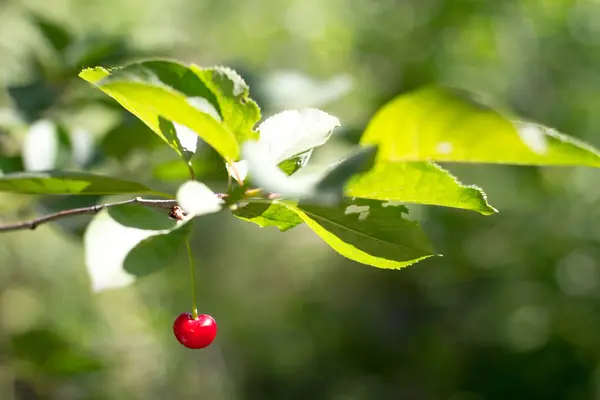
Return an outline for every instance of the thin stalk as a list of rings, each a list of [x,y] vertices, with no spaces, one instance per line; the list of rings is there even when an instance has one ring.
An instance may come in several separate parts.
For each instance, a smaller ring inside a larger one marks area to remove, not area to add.
[[[186,163],[190,177],[191,180],[197,180],[196,177],[193,167],[192,162],[190,161]]]
[[[190,271],[190,276],[192,288],[192,316],[194,319],[198,319],[197,301],[196,290],[195,267],[194,266],[192,253],[189,238],[186,238],[185,243],[186,241],[186,246],[188,254]]]

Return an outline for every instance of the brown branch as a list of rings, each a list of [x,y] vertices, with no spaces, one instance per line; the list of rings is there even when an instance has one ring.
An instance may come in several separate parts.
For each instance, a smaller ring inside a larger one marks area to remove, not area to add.
[[[169,210],[168,217],[179,220],[185,217],[185,212],[179,208],[177,201],[173,199],[145,199],[138,197],[132,199],[111,203],[101,204],[85,207],[65,210],[50,214],[26,221],[2,225],[0,225],[0,233],[25,229],[33,230],[42,224],[69,217],[80,215],[92,215],[97,213],[106,208],[123,205],[132,204],[137,204],[142,206]],[[244,194],[243,198],[258,197],[264,197],[264,199],[272,200],[278,198],[278,194],[270,193],[263,195],[260,189],[247,189]],[[230,196],[225,193],[216,194],[222,199],[226,199]]]
[[[0,232],[5,232],[25,229],[29,229],[33,230],[42,224],[57,220],[62,218],[80,215],[86,215],[95,214],[104,209],[110,207],[129,204],[137,204],[148,207],[167,209],[171,209],[175,206],[177,206],[177,200],[165,200],[145,199],[138,197],[136,198],[119,202],[102,204],[85,207],[66,210],[61,211],[27,221],[12,224],[0,225]]]

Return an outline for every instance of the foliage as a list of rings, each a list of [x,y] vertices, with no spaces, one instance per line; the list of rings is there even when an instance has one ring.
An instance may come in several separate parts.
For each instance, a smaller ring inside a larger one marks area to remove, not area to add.
[[[148,146],[151,132],[172,148],[188,168],[192,181],[183,184],[177,194],[163,196],[176,199],[187,214],[183,223],[160,229],[147,227],[149,217],[128,218],[128,225],[104,212],[97,216],[88,229],[85,240],[88,264],[94,285],[98,290],[131,282],[131,276],[143,276],[164,266],[176,255],[182,236],[178,229],[196,217],[228,209],[235,216],[263,227],[275,226],[283,232],[304,223],[336,251],[352,260],[377,267],[398,269],[436,254],[418,222],[409,219],[409,209],[400,203],[426,204],[466,209],[489,215],[496,212],[480,188],[463,185],[433,161],[549,165],[573,164],[599,166],[600,154],[590,146],[540,125],[509,119],[466,93],[452,89],[429,87],[400,95],[381,108],[372,118],[354,152],[329,166],[303,173],[314,149],[325,144],[340,125],[338,118],[316,109],[288,110],[270,117],[259,124],[261,116],[257,103],[249,97],[249,86],[234,70],[224,67],[204,67],[164,60],[146,60],[107,70],[101,67],[84,69],[79,76],[104,92],[150,128],[146,135],[137,134],[130,144],[131,148]],[[0,190],[19,193],[104,195],[158,193],[139,183],[81,172],[52,170],[43,172],[9,172],[0,179]],[[195,155],[208,146],[219,155],[221,167],[231,176],[227,191],[218,195],[196,180],[194,169]],[[111,265],[94,266],[94,255],[109,248],[120,254]],[[117,128],[120,135],[129,135],[129,129]],[[139,206],[124,206],[135,215]],[[55,39],[63,50],[63,35]],[[124,274],[121,280],[113,274]],[[124,236],[116,235],[119,228]]]
[[[439,180],[457,180],[482,187],[498,213],[491,217],[447,207],[415,206],[408,192],[419,182],[417,173],[403,191],[411,219],[417,219],[442,257],[432,257],[400,272],[363,267],[331,251],[306,224],[281,235],[276,228],[263,229],[224,212],[195,219],[192,247],[196,259],[201,310],[213,314],[223,328],[213,348],[198,355],[181,349],[167,328],[176,314],[189,310],[189,282],[185,254],[128,288],[92,294],[81,240],[92,216],[64,218],[31,231],[3,234],[0,255],[0,369],[6,372],[0,390],[10,398],[178,398],[253,399],[276,398],[352,399],[393,398],[448,399],[593,399],[598,387],[599,342],[594,337],[600,318],[598,313],[600,193],[596,168],[529,167],[439,162],[393,163],[394,171],[414,167],[449,170]],[[600,52],[595,51],[597,2],[465,2],[384,0],[379,2],[267,1],[180,1],[175,8],[167,1],[50,2],[6,2],[0,18],[5,33],[0,75],[6,88],[28,84],[35,70],[27,61],[40,60],[47,77],[68,76],[68,89],[52,100],[57,91],[31,91],[23,105],[48,98],[55,104],[40,116],[56,125],[73,140],[57,139],[59,151],[24,151],[38,141],[27,129],[47,126],[23,119],[14,127],[8,91],[0,103],[0,169],[5,173],[29,170],[31,160],[54,160],[51,169],[68,169],[139,182],[159,192],[173,194],[190,176],[189,168],[143,122],[76,75],[84,67],[124,65],[143,54],[187,60],[210,66],[213,62],[233,66],[246,81],[265,118],[283,110],[317,106],[343,122],[326,145],[315,149],[301,175],[357,145],[370,116],[400,93],[441,83],[485,94],[500,108],[598,145],[600,87]],[[40,43],[21,10],[32,7],[60,22],[75,42],[101,45],[123,33],[137,48],[120,60],[85,63],[66,73],[49,44]],[[113,200],[99,195],[20,195],[4,192],[0,193],[3,224]],[[227,173],[221,156],[209,146],[200,146],[191,161],[196,178],[218,192],[227,192]],[[246,207],[251,216],[263,209],[279,213],[278,205],[252,203]],[[87,368],[72,357],[100,360],[103,370]],[[453,201],[475,201],[457,185]],[[59,337],[70,346],[52,346],[52,335]],[[35,357],[13,345],[18,339]],[[87,151],[82,151],[80,139],[89,137]],[[113,253],[104,250],[99,256],[108,260]],[[399,184],[403,173],[391,173]],[[379,191],[399,187],[381,184]]]

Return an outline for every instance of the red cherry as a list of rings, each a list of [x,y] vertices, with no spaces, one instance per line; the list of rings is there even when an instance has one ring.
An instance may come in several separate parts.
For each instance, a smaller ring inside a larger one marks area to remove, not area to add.
[[[210,345],[216,337],[217,331],[217,325],[215,321],[210,315],[202,314],[195,319],[193,317],[190,313],[183,313],[176,318],[173,327],[174,333],[178,341],[187,348],[194,349],[201,349]]]

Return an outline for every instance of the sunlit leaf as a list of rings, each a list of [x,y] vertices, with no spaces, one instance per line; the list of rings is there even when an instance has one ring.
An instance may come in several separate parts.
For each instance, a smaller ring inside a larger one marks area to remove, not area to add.
[[[96,67],[92,68],[87,68],[82,71],[79,76],[83,79],[90,83],[94,85],[104,78],[110,76],[111,72],[107,69],[102,67]]]
[[[234,135],[240,144],[250,139],[256,139],[258,135],[254,128],[256,123],[260,120],[261,116],[260,108],[256,102],[249,97],[249,87],[242,77],[235,71],[229,68],[220,66],[219,67],[203,68],[192,64],[189,69],[196,73],[211,90],[214,94],[219,107],[220,115],[224,124]]]
[[[287,175],[291,175],[293,174],[305,166],[309,161],[312,154],[312,149],[308,151],[300,154],[294,157],[288,159],[282,162],[278,165],[281,170]]]
[[[240,219],[254,223],[262,227],[275,226],[281,231],[286,231],[304,222],[302,220],[295,212],[280,204],[276,203],[267,204],[263,203],[248,203],[233,210],[233,214]]]
[[[385,206],[380,202],[368,200],[363,200],[359,202],[346,202],[335,208],[301,204],[297,206],[286,204],[289,208],[296,212],[309,227],[337,252],[350,259],[361,263],[381,268],[399,269],[434,255],[433,249],[427,237],[418,224],[405,218],[406,208],[402,206]]]
[[[339,119],[320,110],[314,109],[304,109],[302,110],[288,110],[275,115],[267,119],[259,125],[258,129],[260,133],[258,143],[266,148],[271,159],[278,163],[322,145],[326,143],[330,137],[334,129],[340,126]]]
[[[485,194],[478,187],[463,185],[459,182],[449,173],[433,163],[425,162],[379,162],[371,170],[364,174],[352,178],[346,187],[346,196],[378,200],[434,205],[459,208],[477,211],[485,215],[497,212],[487,201]]]
[[[261,153],[262,163],[278,165],[280,169],[284,171],[286,175],[290,175],[306,164],[312,153],[313,149],[326,143],[334,130],[340,123],[338,119],[322,111],[314,109],[305,109],[303,110],[288,110],[275,115],[267,119],[259,125],[258,129],[260,134],[258,141],[247,145]],[[242,160],[227,168],[231,176],[237,179],[245,180],[248,169],[247,160]]]
[[[381,147],[379,156],[382,161],[428,161],[496,163],[530,165],[575,165],[600,166],[600,152],[585,143],[557,132],[547,127],[527,122],[514,122],[490,108],[467,97],[459,91],[439,88],[426,88],[400,96],[390,102],[377,112],[370,122],[361,140],[361,144],[377,144]]]
[[[73,194],[96,195],[125,194],[148,194],[165,195],[147,187],[141,183],[129,181],[111,177],[80,172],[62,171],[50,171],[46,172],[21,172],[6,174],[0,177],[0,192],[8,192],[28,194],[49,194],[58,195]]]
[[[248,166],[250,176],[253,182],[267,192],[277,193],[281,198],[295,199],[322,204],[334,204],[340,201],[343,196],[344,187],[350,178],[356,174],[365,172],[371,168],[375,159],[376,147],[364,148],[339,162],[323,172],[311,175],[301,176],[288,176],[275,164],[271,160],[267,154],[264,147],[257,142],[247,142],[243,148],[243,154]]]
[[[177,194],[177,200],[180,207],[190,216],[199,216],[218,212],[222,209],[224,202],[204,184],[197,181],[192,180],[186,182],[179,187]]]
[[[199,136],[228,160],[236,160],[239,150],[238,143],[234,135],[221,121],[218,103],[213,93],[195,73],[183,65],[165,61],[149,61],[134,64],[112,71],[106,77],[105,70],[91,69],[82,71],[80,76],[106,93],[139,118],[182,157],[189,161],[196,148],[194,134]]]

